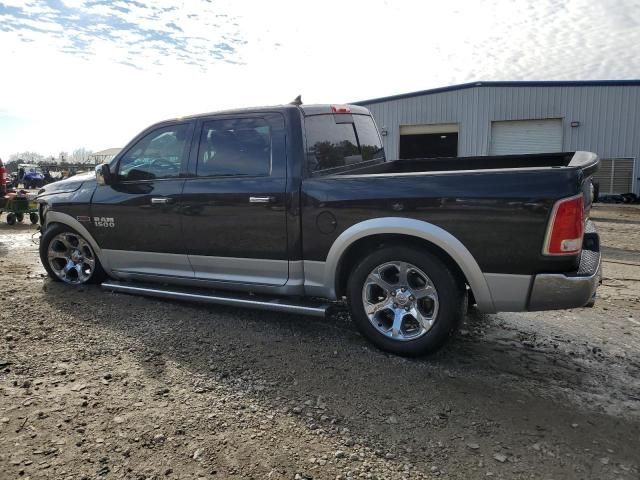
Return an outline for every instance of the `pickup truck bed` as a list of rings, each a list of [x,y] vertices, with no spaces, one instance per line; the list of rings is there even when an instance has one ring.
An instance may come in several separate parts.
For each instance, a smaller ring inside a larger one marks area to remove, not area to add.
[[[556,201],[576,194],[580,184],[586,198],[590,198],[589,183],[583,181],[597,169],[598,157],[586,151],[554,154],[444,159],[398,160],[333,175],[310,178],[302,182],[303,197],[310,200],[304,205],[303,220],[316,218],[320,210],[330,212],[344,229],[373,217],[411,217],[437,226],[450,233],[468,248],[484,273],[501,274],[533,275],[543,272],[553,273],[576,271],[580,262],[580,256],[545,256],[542,250],[550,213]],[[325,258],[341,230],[334,233],[313,237],[304,242],[304,258],[312,260]],[[500,245],[504,248],[486,248],[490,245]],[[304,225],[303,230],[311,229],[311,225]],[[585,206],[588,215],[590,199]]]

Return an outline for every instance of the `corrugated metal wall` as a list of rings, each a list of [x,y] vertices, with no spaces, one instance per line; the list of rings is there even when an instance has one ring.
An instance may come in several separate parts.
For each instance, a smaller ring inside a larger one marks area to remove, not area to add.
[[[380,128],[385,127],[388,133],[383,139],[386,153],[389,158],[397,158],[399,151],[399,126],[412,124],[455,123],[459,125],[459,156],[488,155],[492,121],[555,118],[563,119],[563,147],[564,151],[583,150],[596,152],[601,158],[635,158],[634,178],[640,176],[640,86],[481,86],[459,90],[448,91],[363,105],[371,110]],[[570,127],[572,121],[580,121],[580,127]],[[636,180],[634,188],[637,194],[639,186]]]

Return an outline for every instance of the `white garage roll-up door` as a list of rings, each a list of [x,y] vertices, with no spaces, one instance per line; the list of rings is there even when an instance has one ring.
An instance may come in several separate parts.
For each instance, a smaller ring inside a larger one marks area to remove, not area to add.
[[[490,154],[495,155],[558,152],[562,151],[562,119],[542,119],[538,120],[494,121],[491,125],[491,143]]]

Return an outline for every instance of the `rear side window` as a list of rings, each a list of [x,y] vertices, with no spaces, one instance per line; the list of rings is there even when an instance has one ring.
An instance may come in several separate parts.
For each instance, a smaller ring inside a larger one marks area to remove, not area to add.
[[[261,118],[244,118],[242,119],[225,119],[215,120],[204,123],[201,135],[196,175],[201,176],[265,176],[270,174],[271,166],[271,129],[266,120]]]
[[[377,160],[384,161],[384,153],[377,130],[372,118],[366,115],[353,115],[353,123],[336,123],[335,115],[316,115],[305,118],[305,125],[307,140],[307,170],[312,173],[342,167],[347,167],[371,160]]]

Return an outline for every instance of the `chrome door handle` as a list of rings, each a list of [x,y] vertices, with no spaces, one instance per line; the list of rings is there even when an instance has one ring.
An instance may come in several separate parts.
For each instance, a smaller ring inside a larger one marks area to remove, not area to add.
[[[251,196],[250,198],[249,196],[249,202],[252,203],[270,203],[274,201],[276,197],[271,196],[263,197],[255,197]]]
[[[151,204],[167,204],[172,203],[173,199],[167,197],[163,197],[157,198],[158,197],[154,198],[151,198]]]

